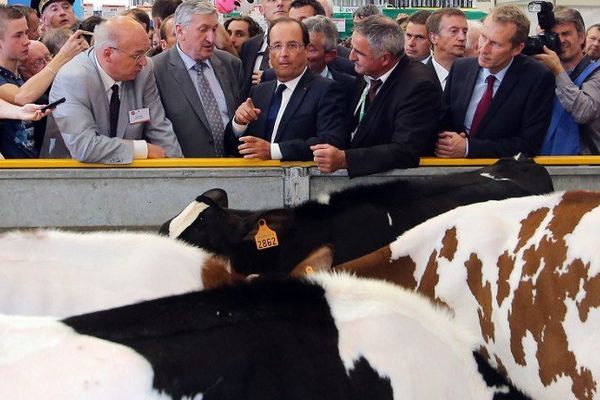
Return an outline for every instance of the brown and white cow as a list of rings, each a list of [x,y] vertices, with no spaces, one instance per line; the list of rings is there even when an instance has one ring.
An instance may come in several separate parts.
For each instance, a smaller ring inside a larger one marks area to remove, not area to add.
[[[483,354],[518,387],[535,399],[600,399],[600,252],[597,247],[600,236],[600,193],[582,192],[558,192],[553,194],[482,203],[458,208],[426,222],[407,232],[390,245],[374,253],[338,266],[340,270],[352,271],[361,276],[380,278],[420,292],[451,309],[459,321],[480,338]]]

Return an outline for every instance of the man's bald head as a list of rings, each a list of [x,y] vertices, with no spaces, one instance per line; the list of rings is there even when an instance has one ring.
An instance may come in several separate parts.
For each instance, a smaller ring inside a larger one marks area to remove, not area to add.
[[[97,26],[95,32],[96,54],[103,69],[112,78],[117,81],[122,81],[133,80],[147,63],[145,54],[149,50],[150,44],[149,39],[142,25],[134,19],[128,16],[116,16]]]

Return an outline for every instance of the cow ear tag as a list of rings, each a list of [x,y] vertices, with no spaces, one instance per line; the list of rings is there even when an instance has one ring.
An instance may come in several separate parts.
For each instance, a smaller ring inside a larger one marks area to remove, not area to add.
[[[278,240],[276,232],[269,228],[263,218],[258,221],[258,231],[255,237],[256,246],[258,250],[262,250],[273,247],[278,246]]]

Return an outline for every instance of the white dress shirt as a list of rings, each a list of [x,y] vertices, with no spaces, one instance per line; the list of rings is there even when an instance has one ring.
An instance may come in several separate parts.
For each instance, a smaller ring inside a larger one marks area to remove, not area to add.
[[[445,88],[449,71],[447,70],[440,64],[435,60],[435,57],[432,57],[431,59],[437,76],[440,82],[443,91]]]
[[[118,82],[113,79],[104,71],[99,62],[95,53],[94,52],[94,57],[96,65],[100,75],[105,91],[107,97],[110,105],[110,100],[112,93],[112,86],[116,83],[119,87],[119,99],[122,99],[122,82]],[[133,159],[146,159],[148,155],[148,148],[146,140],[132,140],[133,144]]]

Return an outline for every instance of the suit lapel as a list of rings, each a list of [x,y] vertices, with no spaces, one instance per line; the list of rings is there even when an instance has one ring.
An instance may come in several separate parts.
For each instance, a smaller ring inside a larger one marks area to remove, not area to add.
[[[247,133],[264,139],[270,141],[270,137],[267,139],[265,131],[266,123],[268,116],[270,104],[273,98],[277,81],[273,80],[253,87],[252,98],[254,105],[261,110],[259,117],[251,131]]]
[[[476,82],[480,69],[479,65],[476,60],[469,68],[463,78],[464,91],[460,92],[466,93],[470,93],[471,96],[461,96],[459,101],[457,121],[460,121],[461,127],[464,123],[466,114]]]
[[[401,75],[406,66],[411,61],[405,56],[400,59],[400,60],[395,69],[381,87],[363,118],[359,123],[354,138],[350,141],[354,145],[359,144],[371,131],[370,126],[377,116],[377,115],[388,97],[389,94],[393,89],[394,84],[397,79],[397,76]],[[364,90],[366,83],[364,79],[360,79],[365,83],[361,84],[362,89],[359,94],[359,98]]]
[[[222,89],[224,94],[227,106],[229,117],[233,116],[235,112],[235,101],[233,97],[233,94],[235,91],[233,87],[233,79],[228,79],[222,61],[217,57],[216,53],[212,53],[214,54],[210,57],[210,61],[213,67],[213,70]],[[228,90],[223,90],[225,88]]]
[[[302,77],[291,96],[282,116],[281,120],[276,133],[275,142],[279,141],[282,134],[285,130],[288,123],[302,102],[302,101],[308,90],[313,79],[312,73],[307,68],[307,70]]]
[[[98,115],[96,117],[96,125],[99,132],[104,132],[110,136],[110,106],[107,92],[104,87],[104,85],[95,57],[95,48],[88,49],[87,61],[95,73],[92,81],[95,86],[96,84],[97,92],[101,94],[101,100],[102,104],[101,109],[96,109],[98,113],[102,113],[106,116],[104,118]],[[117,127],[116,137],[123,138],[126,130],[129,125],[127,108],[129,103],[126,97],[126,93],[124,89],[126,82],[122,82],[119,92],[120,105],[118,122]],[[100,107],[99,103],[93,102],[96,104]]]
[[[479,125],[478,132],[484,132],[487,124],[488,124],[502,104],[508,99],[513,89],[518,84],[520,73],[521,60],[518,55],[514,59],[512,64],[505,75],[496,93],[493,98],[489,108],[485,114]]]
[[[175,46],[169,50],[169,62],[168,69],[173,78],[177,82],[178,86],[172,90],[181,90],[181,91],[207,130],[210,132],[210,126],[203,109],[202,104],[193,82],[192,82],[189,74]]]

